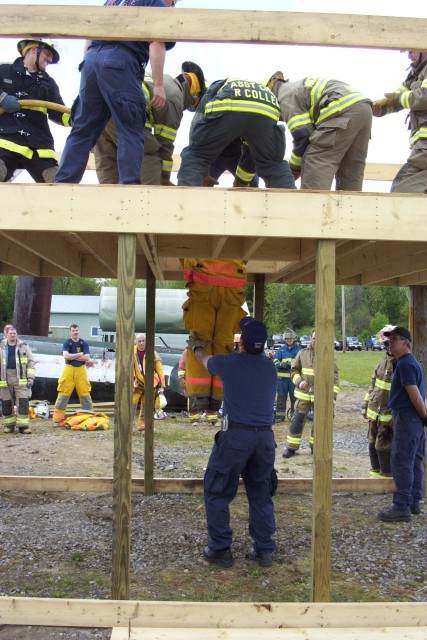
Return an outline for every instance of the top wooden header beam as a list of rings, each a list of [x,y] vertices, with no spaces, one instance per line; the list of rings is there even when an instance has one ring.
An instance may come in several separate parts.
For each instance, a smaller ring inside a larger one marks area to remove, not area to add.
[[[196,9],[175,9],[167,11],[163,9],[130,7],[125,8],[82,6],[9,5],[3,5],[1,10],[0,37],[20,37],[24,34],[47,35],[52,38],[97,38],[117,40],[147,40],[249,43],[292,44],[391,49],[424,49],[427,29],[427,19],[398,17],[324,13],[299,13],[283,11],[268,12],[260,11]]]

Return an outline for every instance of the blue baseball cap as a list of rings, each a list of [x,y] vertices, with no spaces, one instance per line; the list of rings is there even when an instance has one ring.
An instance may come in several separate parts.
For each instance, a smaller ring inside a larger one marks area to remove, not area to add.
[[[259,321],[252,317],[246,316],[240,320],[241,338],[244,344],[248,349],[255,350],[262,349],[267,339],[267,330],[265,325],[263,322]]]

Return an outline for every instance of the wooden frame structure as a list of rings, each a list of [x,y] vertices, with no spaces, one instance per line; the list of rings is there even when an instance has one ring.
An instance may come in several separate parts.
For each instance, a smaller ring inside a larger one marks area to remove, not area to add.
[[[426,362],[426,332],[425,287],[427,283],[427,226],[425,222],[425,199],[424,195],[270,190],[211,189],[209,200],[202,189],[192,188],[192,198],[187,198],[188,188],[174,188],[104,185],[40,185],[0,184],[0,272],[16,274],[118,277],[118,319],[119,335],[116,386],[120,409],[116,417],[113,492],[114,538],[113,577],[113,599],[127,600],[129,592],[130,497],[131,489],[130,368],[133,331],[135,277],[147,277],[150,302],[147,332],[147,352],[154,333],[154,297],[155,279],[177,278],[178,257],[197,255],[218,258],[242,258],[248,260],[248,270],[256,284],[255,314],[261,317],[262,282],[316,282],[317,291],[316,318],[318,363],[316,387],[322,389],[321,411],[317,411],[313,483],[312,601],[328,602],[331,528],[332,460],[332,393],[335,284],[411,285],[423,315],[412,323]],[[118,40],[115,24],[121,23],[120,39],[151,39],[223,42],[289,43],[397,49],[424,49],[427,20],[326,14],[297,14],[286,12],[221,11],[178,9],[158,15],[157,9],[133,9],[127,13],[117,8],[86,7],[83,14],[80,7],[30,6],[3,5],[0,36],[17,36],[27,32],[54,37],[99,37]],[[153,425],[147,420],[145,493],[154,492],[152,449]],[[10,625],[21,602],[8,600],[11,611],[3,621]],[[305,223],[302,237],[300,219]],[[424,624],[421,615],[416,626]]]

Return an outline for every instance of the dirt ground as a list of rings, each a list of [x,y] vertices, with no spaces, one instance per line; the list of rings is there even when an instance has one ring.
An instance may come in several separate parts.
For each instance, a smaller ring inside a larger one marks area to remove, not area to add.
[[[203,562],[201,550],[206,542],[206,529],[202,496],[157,495],[148,497],[136,493],[132,499],[131,579],[130,598],[143,600],[258,601],[309,601],[311,526],[311,495],[276,497],[277,547],[273,568],[262,571],[244,558],[251,544],[247,532],[247,506],[245,496],[239,496],[232,504],[233,551],[236,561],[232,569],[222,571]],[[111,495],[104,494],[63,494],[4,492],[0,494],[0,595],[70,598],[110,598],[112,519]],[[385,525],[376,519],[376,512],[390,503],[390,496],[368,494],[334,495],[331,582],[331,600],[336,601],[425,601],[427,597],[427,565],[425,513],[402,526]],[[113,464],[113,428],[99,432],[74,432],[53,426],[50,421],[31,421],[33,435],[0,434],[0,475],[112,477]],[[202,477],[216,430],[206,424],[194,427],[180,414],[169,414],[166,421],[155,421],[155,477]],[[359,416],[365,389],[345,386],[340,392],[334,423],[333,477],[367,477],[369,473],[366,432],[367,423]],[[108,640],[111,632],[107,629],[2,626],[0,620],[0,640]],[[289,422],[274,427],[277,444],[276,466],[280,477],[312,477],[312,458],[308,445],[309,425],[305,427],[302,451],[289,461],[282,458]],[[132,472],[134,477],[144,477],[144,435],[133,430]]]

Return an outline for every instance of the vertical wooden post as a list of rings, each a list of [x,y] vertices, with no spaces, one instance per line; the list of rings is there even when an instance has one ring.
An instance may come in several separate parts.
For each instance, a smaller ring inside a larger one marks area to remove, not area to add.
[[[264,315],[265,286],[265,274],[255,274],[254,285],[254,316],[258,321],[263,321]]]
[[[427,286],[414,285],[410,287],[410,299],[409,328],[412,334],[413,340],[413,353],[419,362],[424,371],[426,386],[427,384]],[[425,470],[424,477],[424,499],[427,494],[427,456],[425,456],[424,461]]]
[[[144,452],[144,491],[145,495],[153,495],[154,491],[154,389],[153,385],[154,371],[155,318],[155,305],[156,285],[155,278],[148,263],[147,263],[146,286],[146,354],[145,387],[145,429]]]
[[[117,302],[117,316],[116,323],[117,341],[115,387],[114,452],[113,479],[113,541],[112,598],[122,600],[129,599],[130,569],[131,502],[131,488],[132,468],[131,464],[132,442],[132,404],[133,382],[133,356],[135,313],[135,285],[136,235],[119,234],[118,239]]]
[[[316,333],[315,356],[315,387],[313,485],[312,548],[311,561],[311,601],[316,602],[328,602],[330,598],[331,515],[332,509],[332,461],[333,439],[334,338],[335,328],[335,240],[319,240],[317,245],[316,266],[316,302],[315,319]]]

